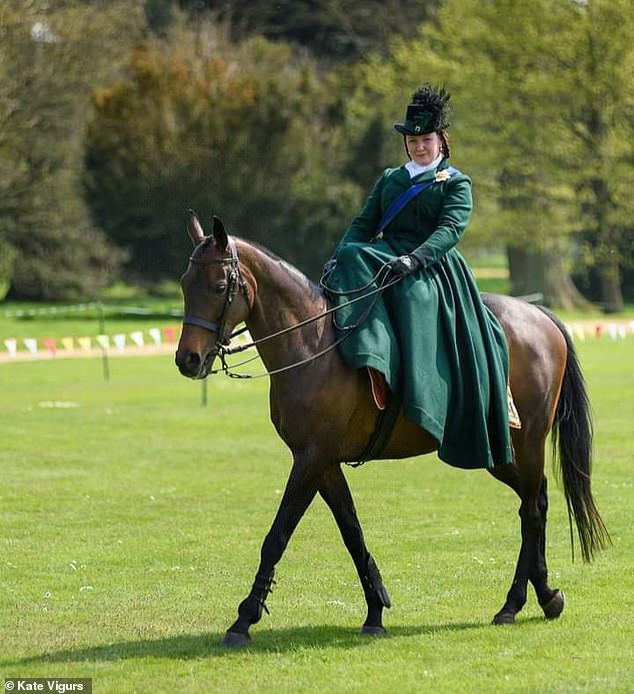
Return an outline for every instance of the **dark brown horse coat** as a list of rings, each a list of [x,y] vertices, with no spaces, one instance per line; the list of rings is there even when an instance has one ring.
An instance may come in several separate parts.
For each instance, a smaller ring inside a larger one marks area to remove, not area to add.
[[[377,414],[365,375],[347,368],[337,350],[327,351],[336,339],[329,315],[289,332],[286,328],[323,313],[327,307],[323,294],[296,269],[261,248],[240,239],[229,240],[220,221],[215,219],[213,236],[205,237],[197,218],[190,214],[188,229],[195,248],[182,282],[185,304],[185,320],[175,359],[182,374],[192,378],[206,378],[225,338],[237,323],[245,321],[269,373],[306,360],[301,366],[273,374],[270,380],[270,413],[276,429],[293,454],[293,465],[276,518],[264,541],[255,580],[224,640],[227,645],[246,645],[250,626],[260,620],[273,580],[274,572],[295,527],[318,492],[330,507],[359,574],[368,609],[363,633],[383,633],[382,610],[391,604],[375,562],[366,547],[341,462],[358,459],[374,429]],[[568,509],[577,526],[584,560],[610,541],[591,494],[591,428],[589,407],[582,377],[572,343],[556,318],[529,304],[507,297],[487,295],[483,298],[504,329],[510,358],[510,383],[523,427],[512,432],[515,462],[491,468],[492,475],[509,485],[520,496],[521,546],[515,575],[505,603],[495,616],[495,624],[512,623],[527,600],[527,585],[530,580],[547,618],[557,618],[565,606],[562,592],[548,585],[545,552],[545,530],[548,501],[544,468],[546,439],[550,431],[558,435],[559,460]],[[401,415],[380,458],[402,458],[435,451],[438,442],[428,433]],[[323,356],[311,361],[311,357],[327,350]],[[281,330],[279,337],[264,339]]]

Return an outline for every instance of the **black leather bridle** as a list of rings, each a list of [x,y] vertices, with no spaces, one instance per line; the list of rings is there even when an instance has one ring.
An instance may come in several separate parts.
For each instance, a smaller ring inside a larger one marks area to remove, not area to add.
[[[246,283],[241,273],[236,245],[233,237],[228,237],[228,245],[231,255],[225,258],[206,260],[198,259],[193,256],[189,258],[190,263],[202,265],[218,264],[228,266],[227,279],[227,289],[224,303],[218,323],[213,322],[191,315],[184,316],[182,324],[197,326],[208,330],[216,335],[216,343],[215,347],[217,352],[222,352],[225,347],[229,345],[232,337],[239,333],[227,334],[225,329],[228,312],[239,290],[243,293],[248,302],[248,292]]]

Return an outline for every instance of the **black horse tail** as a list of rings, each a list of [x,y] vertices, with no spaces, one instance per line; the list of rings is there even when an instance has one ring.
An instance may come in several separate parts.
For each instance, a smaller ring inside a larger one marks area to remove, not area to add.
[[[578,533],[583,560],[589,563],[598,551],[605,549],[611,542],[610,537],[593,499],[591,487],[593,425],[591,409],[583,376],[574,345],[566,328],[552,313],[542,308],[563,334],[567,348],[567,358],[561,390],[555,414],[552,432],[553,454],[555,469],[563,485],[569,519],[574,518]],[[574,545],[571,520],[571,539],[574,559]]]

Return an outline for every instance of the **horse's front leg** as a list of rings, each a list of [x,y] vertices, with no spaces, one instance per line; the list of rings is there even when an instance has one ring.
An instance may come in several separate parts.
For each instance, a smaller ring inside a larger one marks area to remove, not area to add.
[[[360,633],[374,635],[386,633],[381,620],[383,608],[389,608],[391,603],[375,561],[367,549],[350,490],[340,464],[336,464],[325,471],[320,484],[319,491],[331,510],[341,533],[344,542],[353,560],[363,588],[368,610],[366,619]]]
[[[222,643],[227,646],[238,647],[247,645],[250,639],[249,628],[260,620],[263,611],[267,611],[265,601],[272,588],[275,565],[279,562],[294,530],[317,493],[319,479],[323,470],[312,456],[296,456],[281,503],[273,523],[262,545],[260,563],[250,594],[240,604],[238,610],[238,619],[229,627]]]

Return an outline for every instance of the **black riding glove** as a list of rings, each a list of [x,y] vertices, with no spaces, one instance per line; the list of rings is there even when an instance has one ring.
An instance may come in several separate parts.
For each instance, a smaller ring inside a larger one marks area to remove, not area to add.
[[[391,261],[388,266],[391,272],[395,275],[400,278],[407,276],[417,270],[421,267],[421,262],[414,255],[402,255]]]

